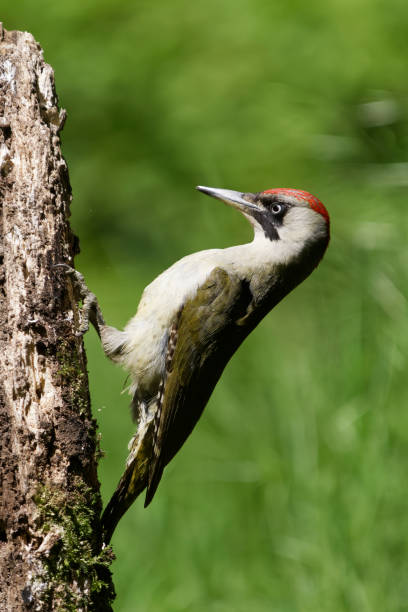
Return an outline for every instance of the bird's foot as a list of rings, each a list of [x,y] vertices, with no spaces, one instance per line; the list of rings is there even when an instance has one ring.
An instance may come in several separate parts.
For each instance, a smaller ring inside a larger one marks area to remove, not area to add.
[[[82,274],[70,266],[64,263],[54,264],[54,268],[62,268],[66,274],[72,278],[73,285],[76,298],[82,300],[81,318],[81,322],[78,330],[76,334],[79,336],[83,336],[89,329],[89,321],[93,324],[98,334],[100,335],[100,331],[99,326],[104,325],[105,322],[100,309],[96,295],[90,291]]]

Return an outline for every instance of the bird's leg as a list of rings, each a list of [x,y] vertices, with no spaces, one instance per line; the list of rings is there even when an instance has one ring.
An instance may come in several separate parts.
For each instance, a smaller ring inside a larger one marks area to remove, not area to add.
[[[78,331],[78,335],[83,335],[89,330],[89,322],[92,323],[100,338],[101,336],[101,328],[105,326],[105,322],[96,296],[88,288],[82,274],[73,268],[66,264],[61,263],[53,266],[63,268],[66,274],[72,278],[74,290],[77,299],[82,299],[81,319],[81,323]]]
[[[88,288],[82,274],[66,264],[56,264],[55,267],[60,267],[64,269],[65,273],[71,277],[76,298],[82,300],[81,319],[81,323],[77,333],[81,336],[87,332],[89,328],[89,322],[91,322],[100,338],[105,355],[114,362],[121,362],[123,348],[127,338],[126,333],[106,324],[103,316],[96,296]]]

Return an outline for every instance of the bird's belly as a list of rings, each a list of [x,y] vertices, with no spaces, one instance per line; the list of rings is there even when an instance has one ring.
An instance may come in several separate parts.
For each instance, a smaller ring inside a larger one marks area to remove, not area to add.
[[[203,283],[217,264],[211,252],[206,258],[190,256],[179,261],[159,276],[145,289],[136,315],[129,321],[124,330],[127,336],[126,351],[123,361],[123,365],[129,372],[132,379],[131,393],[138,389],[143,395],[152,396],[156,393],[165,368],[165,355],[169,330],[183,304],[196,292],[198,287]]]
[[[148,320],[139,318],[136,316],[129,323],[125,329],[128,339],[126,346],[126,354],[123,365],[130,375],[132,380],[129,392],[133,393],[138,389],[140,393],[148,398],[156,394],[161,379],[163,375],[165,363],[165,354],[168,334],[166,322],[150,317]]]

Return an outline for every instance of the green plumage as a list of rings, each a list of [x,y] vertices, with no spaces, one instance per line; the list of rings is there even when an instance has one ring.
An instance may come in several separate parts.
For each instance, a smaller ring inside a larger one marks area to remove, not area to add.
[[[192,298],[186,301],[173,324],[169,341],[175,345],[168,349],[166,369],[158,396],[156,408],[156,430],[154,415],[139,428],[131,444],[127,468],[102,517],[106,543],[108,542],[119,520],[140,493],[147,487],[145,507],[151,502],[161,478],[165,467],[179,450],[197,423],[228,361],[246,337],[269,311],[286,295],[309,275],[319,262],[327,245],[328,238],[325,242],[317,242],[306,245],[302,253],[289,264],[272,266],[268,272],[264,269],[247,280],[218,267],[214,269]]]
[[[191,300],[186,302],[179,317],[174,355],[165,375],[160,423],[156,443],[161,451],[151,464],[153,453],[153,420],[149,425],[142,440],[138,440],[139,446],[137,453],[126,469],[113,496],[104,512],[103,521],[106,542],[109,541],[117,522],[147,485],[146,506],[151,500],[158,485],[164,468],[181,447],[199,419],[208,400],[228,361],[250,330],[238,323],[246,314],[253,299],[248,284],[217,267]]]

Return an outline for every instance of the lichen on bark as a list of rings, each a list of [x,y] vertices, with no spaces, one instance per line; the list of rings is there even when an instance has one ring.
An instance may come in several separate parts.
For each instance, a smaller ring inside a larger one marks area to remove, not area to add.
[[[72,265],[78,247],[68,222],[71,193],[67,166],[61,153],[59,133],[65,120],[65,111],[59,110],[52,68],[44,62],[42,50],[30,34],[22,32],[8,32],[0,26],[0,427],[0,610],[110,610],[114,592],[108,567],[111,560],[111,550],[103,549],[99,519],[101,506],[97,473],[98,445],[95,422],[91,415],[85,354],[82,339],[77,333],[79,313],[70,279],[55,264],[65,262]]]

